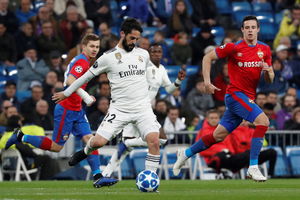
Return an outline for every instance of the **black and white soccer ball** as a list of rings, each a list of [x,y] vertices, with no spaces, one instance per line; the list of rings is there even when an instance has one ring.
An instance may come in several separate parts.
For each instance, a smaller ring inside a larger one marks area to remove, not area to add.
[[[139,190],[143,192],[154,192],[158,189],[160,182],[158,175],[153,171],[148,170],[144,170],[139,173],[136,179],[136,185]]]

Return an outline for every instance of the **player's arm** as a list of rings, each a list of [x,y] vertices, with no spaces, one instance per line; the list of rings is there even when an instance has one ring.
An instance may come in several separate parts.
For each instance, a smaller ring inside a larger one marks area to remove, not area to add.
[[[214,94],[215,89],[216,90],[220,91],[220,89],[214,86],[211,82],[210,75],[211,69],[211,65],[212,61],[218,59],[218,57],[215,50],[212,51],[208,53],[203,57],[202,66],[202,70],[204,81],[206,92],[206,93],[210,94]]]
[[[178,75],[174,83],[173,84],[169,84],[165,87],[166,91],[170,94],[174,92],[176,88],[178,88],[181,84],[181,82],[185,79],[186,75],[186,67],[187,66],[183,65],[178,73]],[[164,78],[164,82],[168,82],[171,83],[171,81],[170,81],[168,76],[166,72],[166,76]]]
[[[265,82],[266,82],[270,84],[273,82],[275,76],[274,72],[273,67],[268,65],[267,63],[263,62],[263,66],[262,70],[264,73],[264,78]]]
[[[93,78],[101,73],[106,72],[107,72],[108,64],[107,66],[106,56],[103,55],[97,59],[93,66],[80,77],[73,82],[72,83],[66,90],[58,93],[56,93],[52,96],[52,100],[56,102],[57,103],[68,97],[78,89],[85,83],[89,81]]]
[[[86,91],[81,88],[80,88],[76,90],[76,92],[82,99],[87,105],[87,106],[91,106],[96,100],[94,96],[89,95]],[[68,86],[72,85],[72,83],[76,81],[76,79],[73,75],[69,75],[67,79],[67,84]]]
[[[54,94],[52,98],[52,100],[53,100],[57,103],[63,100],[68,97],[78,89],[85,83],[91,80],[91,79],[96,76],[89,70],[79,78],[74,81],[67,89],[61,92],[57,93]]]

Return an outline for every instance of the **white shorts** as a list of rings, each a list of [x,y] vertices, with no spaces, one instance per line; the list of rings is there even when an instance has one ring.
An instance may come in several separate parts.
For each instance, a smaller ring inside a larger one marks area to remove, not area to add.
[[[131,123],[135,126],[138,132],[139,136],[141,136],[144,140],[147,135],[148,134],[154,132],[159,133],[160,125],[157,120],[156,117],[151,108],[144,110],[141,110],[141,112],[135,113],[126,113],[118,110],[112,107],[110,107],[107,114],[98,128],[96,133],[108,140],[110,140],[118,135],[125,126]]]
[[[123,134],[123,138],[126,137],[133,137],[137,138],[142,136],[141,135],[138,130],[138,129],[135,124],[129,123],[131,124],[126,125],[123,129],[122,136]]]

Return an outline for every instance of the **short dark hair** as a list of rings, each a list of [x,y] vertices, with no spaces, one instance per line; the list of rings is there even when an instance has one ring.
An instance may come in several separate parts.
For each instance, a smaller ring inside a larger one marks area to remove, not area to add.
[[[274,110],[275,106],[274,104],[270,103],[266,103],[263,105],[263,109],[270,110]]]
[[[244,28],[244,22],[250,20],[255,20],[257,23],[257,27],[260,27],[260,24],[256,16],[252,15],[248,15],[250,16],[245,16],[243,19],[242,24],[242,28]]]
[[[13,85],[14,86],[16,87],[16,83],[15,82],[10,80],[11,81],[7,81],[5,85],[5,88]]]
[[[100,41],[100,39],[98,35],[91,33],[84,35],[81,41],[81,44],[86,45],[87,45],[89,41]]]
[[[124,20],[121,26],[121,29],[119,29],[125,33],[125,35],[126,35],[132,32],[132,30],[136,30],[140,32],[141,34],[143,31],[143,30],[140,23],[134,18],[128,18]]]

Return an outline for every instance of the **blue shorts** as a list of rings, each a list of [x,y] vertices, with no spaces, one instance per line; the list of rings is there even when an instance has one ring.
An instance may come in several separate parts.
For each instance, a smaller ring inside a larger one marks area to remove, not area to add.
[[[224,126],[230,134],[236,127],[238,127],[239,126],[243,119],[253,123],[254,121],[257,117],[259,115],[263,112],[259,106],[252,100],[243,93],[241,92],[234,92],[231,94],[226,94],[225,99],[226,110],[221,120],[220,124]]]
[[[58,104],[55,106],[54,115],[54,129],[52,139],[53,141],[62,146],[63,146],[69,137],[70,133],[71,133],[75,136],[81,138],[85,135],[91,134],[91,129],[84,110],[83,109],[79,111],[72,111],[65,108]]]

